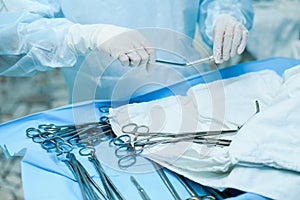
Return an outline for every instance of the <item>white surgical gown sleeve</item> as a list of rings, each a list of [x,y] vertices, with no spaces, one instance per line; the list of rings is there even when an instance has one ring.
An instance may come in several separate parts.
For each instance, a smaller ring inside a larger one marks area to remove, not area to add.
[[[76,56],[64,43],[66,33],[69,27],[73,23],[62,17],[60,10],[60,4],[54,0],[41,0],[37,1],[33,0],[3,0],[0,4],[2,4],[2,10],[0,10],[0,75],[15,76],[25,76],[32,75],[39,71],[45,71],[55,67],[69,67],[74,65],[76,61]]]
[[[248,29],[251,29],[253,20],[253,9],[251,0],[203,0],[200,4],[200,12],[198,21],[199,27],[200,32],[204,42],[212,48],[213,25],[216,18],[219,14],[228,14],[234,17]]]

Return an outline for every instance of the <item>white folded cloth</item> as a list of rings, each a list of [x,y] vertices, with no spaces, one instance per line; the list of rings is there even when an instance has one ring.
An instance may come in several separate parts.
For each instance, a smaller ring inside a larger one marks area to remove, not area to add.
[[[195,181],[203,184],[219,188],[233,187],[239,189],[260,194],[275,199],[294,199],[300,194],[299,190],[288,190],[296,185],[300,186],[300,164],[299,160],[300,146],[300,65],[287,70],[282,77],[270,70],[249,73],[236,77],[197,85],[189,89],[186,96],[173,96],[153,101],[126,105],[116,108],[110,109],[110,120],[114,132],[118,135],[122,135],[122,127],[129,123],[148,126],[150,131],[154,133],[161,132],[169,132],[174,133],[218,130],[233,130],[241,127],[235,134],[219,135],[215,138],[232,140],[230,147],[211,146],[189,142],[155,146],[144,150],[142,155],[149,158],[178,173],[182,174]],[[259,102],[260,113],[256,113],[255,101]]]

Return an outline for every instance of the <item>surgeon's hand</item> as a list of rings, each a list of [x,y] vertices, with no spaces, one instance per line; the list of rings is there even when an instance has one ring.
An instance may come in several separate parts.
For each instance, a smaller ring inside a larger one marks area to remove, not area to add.
[[[247,41],[248,31],[244,26],[233,17],[227,14],[220,14],[216,19],[214,23],[213,30],[213,55],[216,63],[221,63],[225,61],[229,60],[229,58],[234,56],[237,54],[241,54],[244,50],[246,46]]]
[[[155,53],[151,45],[144,36],[135,30],[111,25],[87,25],[74,24],[70,28],[67,34],[66,39],[67,44],[72,50],[78,54],[84,54],[88,51],[97,49],[103,51],[107,53],[115,59],[119,59],[122,65],[135,67],[136,66],[145,66],[147,70],[151,70],[155,61]]]

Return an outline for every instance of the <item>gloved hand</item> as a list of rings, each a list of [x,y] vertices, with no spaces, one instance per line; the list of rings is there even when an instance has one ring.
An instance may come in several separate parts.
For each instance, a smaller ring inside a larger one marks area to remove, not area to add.
[[[237,54],[241,54],[244,50],[246,46],[247,41],[248,31],[244,26],[233,17],[227,14],[220,14],[216,19],[214,23],[213,30],[213,55],[216,63],[222,63],[223,61],[227,61],[231,57],[232,57]]]
[[[75,53],[80,54],[84,54],[89,51],[97,49],[105,52],[109,54],[115,59],[119,59],[123,66],[145,66],[147,70],[151,70],[152,67],[155,62],[155,54],[153,49],[151,45],[146,38],[141,35],[138,31],[117,26],[100,24],[88,25],[75,24],[70,27],[66,37],[66,43]]]

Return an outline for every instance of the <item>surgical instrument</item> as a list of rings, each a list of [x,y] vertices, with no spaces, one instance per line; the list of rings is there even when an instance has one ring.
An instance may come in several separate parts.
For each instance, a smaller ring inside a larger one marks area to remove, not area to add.
[[[181,199],[174,187],[170,181],[160,165],[154,162],[152,162],[153,165],[156,170],[166,186],[167,186],[168,189],[171,193],[175,200],[179,200]]]
[[[260,112],[260,106],[258,100],[256,100],[255,103],[256,108],[256,112],[250,117],[240,126],[239,125],[238,129],[241,129],[244,125],[248,123],[248,121],[250,121],[256,114]]]
[[[89,156],[88,159],[94,166],[102,182],[104,188],[106,192],[109,199],[115,199],[115,195],[116,196],[118,200],[123,200],[125,199],[109,177],[105,172],[102,166],[100,161],[98,159],[95,154],[95,148],[92,146],[88,146],[84,147],[79,150],[79,154],[83,156]]]
[[[103,122],[94,122],[90,123],[75,125],[64,125],[60,126],[52,124],[48,125],[45,124],[39,125],[39,129],[33,128],[27,128],[26,133],[27,137],[31,138],[34,142],[42,144],[41,145],[46,151],[55,150],[58,152],[58,155],[72,151],[75,145],[79,146],[90,145],[95,145],[101,142],[101,141],[105,141],[109,139],[112,135],[112,131],[110,125]]]
[[[133,176],[130,176],[130,178],[132,182],[137,189],[140,195],[143,200],[150,200],[150,198],[146,192],[137,181]]]
[[[215,60],[214,59],[214,57],[212,56],[208,56],[210,57],[207,57],[197,60],[189,62],[183,63],[176,62],[163,60],[157,59],[156,62],[158,63],[170,65],[182,66],[186,66],[197,65],[207,62]]]
[[[220,138],[221,136],[231,134],[229,135],[235,134],[254,116],[260,111],[259,102],[255,101],[256,108],[256,112],[248,118],[248,120],[240,126],[235,129],[221,130],[210,131],[182,132],[175,133],[161,132],[150,132],[149,126],[143,125],[138,125],[132,122],[122,126],[121,130],[124,134],[118,136],[114,138],[112,143],[116,146],[115,154],[119,159],[118,163],[121,168],[129,167],[135,164],[136,160],[136,156],[140,155],[145,149],[160,145],[172,144],[182,142],[191,142],[199,144],[207,145],[209,147],[226,147],[230,145],[231,141],[232,140],[228,139]]]
[[[98,173],[101,180],[103,186],[107,195],[109,198],[110,199],[114,200],[115,199],[113,195],[113,193],[108,183],[107,175],[105,173],[101,165],[100,164],[100,163],[94,154],[93,152],[90,157],[87,159],[91,162],[92,162],[97,172]]]
[[[74,154],[72,153],[68,153],[65,160],[64,158],[63,161],[64,162],[68,165],[72,172],[73,172],[74,176],[79,184],[81,191],[83,195],[84,200],[89,200],[89,199],[93,200],[95,199],[99,199],[99,197],[92,188],[91,186],[93,186],[105,200],[109,200],[109,199],[105,194],[98,186],[93,180],[85,169],[76,158]]]
[[[126,133],[113,139],[113,144],[118,147],[115,150],[115,154],[119,159],[118,163],[121,168],[131,167],[136,161],[136,156],[140,155],[146,148],[150,148],[159,145],[172,144],[180,142],[192,142],[200,144],[208,145],[213,146],[218,146],[222,147],[230,145],[231,140],[225,139],[213,138],[213,136],[219,136],[223,134],[233,134],[237,132],[237,129],[232,130],[214,131],[177,133],[154,133],[149,131],[149,127],[143,125],[139,126],[134,123],[130,123],[122,127],[122,132]]]
[[[98,109],[100,112],[101,113],[106,115],[102,115],[100,118],[100,122],[109,124],[109,119],[108,115],[109,113],[109,109],[112,107],[110,106],[100,106]]]
[[[40,143],[42,147],[48,151],[53,150],[57,152],[57,156],[65,155],[62,161],[69,167],[78,183],[83,196],[84,200],[96,199],[100,199],[96,191],[106,200],[112,200],[111,195],[107,196],[95,182],[88,173],[72,152],[75,146],[82,147],[79,152],[80,154],[84,154],[84,150],[93,145],[97,144],[102,141],[106,141],[112,135],[111,133],[112,131],[110,125],[104,121],[100,122],[94,122],[76,125],[65,125],[43,124],[38,126],[38,129],[34,128],[27,128],[26,133],[27,137],[31,138],[35,143]],[[98,170],[100,168],[98,160],[93,156],[90,160],[95,166]],[[94,151],[91,151],[91,154],[94,155]],[[118,195],[118,199],[121,199]]]
[[[124,147],[123,145],[118,147],[117,148],[115,151],[115,156],[119,158],[118,162],[118,166],[121,168],[127,168],[135,164],[137,159],[137,155],[138,155],[135,150],[135,147],[132,147],[131,144],[124,144]],[[115,139],[114,143],[116,141]],[[126,136],[125,134],[124,136]]]
[[[193,196],[186,199],[187,200],[217,200],[214,196],[210,195],[199,196],[191,186],[182,175],[178,174],[175,174],[180,182],[181,182],[186,189],[186,190]]]
[[[85,190],[85,185],[83,184],[83,180],[81,179],[80,174],[77,167],[71,162],[67,159],[63,160],[64,163],[65,161],[65,163],[73,173],[74,176],[79,185],[81,193],[82,193],[83,197],[84,200],[87,200],[88,199],[88,195],[86,191]]]
[[[204,143],[202,139],[208,139],[210,138],[210,141],[215,141],[214,145],[227,146],[230,144],[230,141],[226,140],[219,139],[215,140],[209,137],[210,136],[219,136],[224,134],[235,133],[239,130],[238,129],[230,130],[210,131],[188,132],[169,133],[165,132],[150,132],[149,127],[148,127],[144,125],[140,125],[140,126],[134,123],[130,123],[125,125],[122,127],[122,132],[129,135],[133,136],[133,141],[135,144],[139,144],[141,145],[144,141],[149,142],[148,146],[153,140],[153,144],[158,143],[173,143],[185,141],[191,141],[200,143]],[[209,142],[209,140],[207,140],[207,145]],[[162,140],[158,140],[162,138],[164,139]],[[167,140],[165,139],[173,139],[171,140]],[[125,139],[127,138],[122,138]]]
[[[150,141],[152,137],[139,139],[137,138],[131,139],[130,135],[124,134],[126,135],[121,135],[116,138],[114,138],[114,142],[113,142],[117,147],[115,150],[115,154],[119,159],[118,163],[121,168],[124,168],[132,166],[136,161],[136,156],[140,155],[143,151],[147,148],[153,147],[157,145],[161,145],[174,143],[181,142],[192,142],[200,144],[215,146],[229,146],[231,140],[223,139],[219,139],[200,137],[192,136],[181,138],[164,138],[160,139],[154,138],[153,137],[154,141]]]

